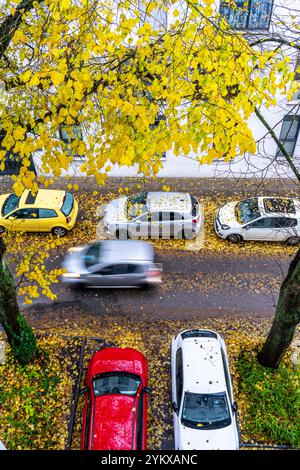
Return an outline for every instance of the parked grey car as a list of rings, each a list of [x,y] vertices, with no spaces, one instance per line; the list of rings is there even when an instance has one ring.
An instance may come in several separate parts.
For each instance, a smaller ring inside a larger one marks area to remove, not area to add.
[[[122,241],[116,240],[104,240],[87,245],[69,249],[64,257],[62,266],[66,271],[62,276],[63,283],[74,286],[112,288],[127,287],[143,287],[161,283],[161,267],[154,263],[154,249],[149,243],[142,241],[126,240]]]
[[[128,238],[178,238],[176,239],[186,238],[190,239],[195,237],[200,231],[203,221],[203,210],[197,199],[191,194],[184,192],[152,191],[146,192],[138,193],[129,197],[124,197],[112,200],[105,208],[104,213],[104,230],[107,235],[113,238],[127,239]]]

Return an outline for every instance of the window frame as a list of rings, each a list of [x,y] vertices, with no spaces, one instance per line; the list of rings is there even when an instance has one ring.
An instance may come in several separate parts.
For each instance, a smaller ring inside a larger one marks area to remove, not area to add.
[[[16,209],[13,213],[7,214],[9,215],[5,217],[8,218],[12,217],[18,220],[39,220],[39,216],[38,209],[36,208],[26,208],[22,207],[24,208],[20,208]],[[17,212],[21,212],[22,211],[35,211],[36,213],[36,217],[16,217]]]
[[[58,217],[58,215],[56,211],[57,210],[52,209],[42,208],[38,208],[39,214],[38,218],[42,220],[47,219],[52,219]],[[46,217],[42,217],[40,214],[40,212],[41,210],[50,211],[54,213],[56,215]]]
[[[291,158],[294,156],[295,149],[298,141],[300,129],[300,115],[294,114],[288,114],[283,117],[280,132],[278,139],[283,146],[287,143],[293,142],[293,148],[292,152],[288,152],[287,148],[286,150],[287,152]],[[296,131],[295,138],[293,139],[289,139],[287,138],[294,120],[298,121]],[[290,121],[290,126],[287,133],[287,137],[283,140],[281,136],[283,128],[284,122],[287,122],[285,121]],[[276,159],[279,158],[285,158],[278,146],[277,145],[276,155]]]
[[[258,1],[256,0],[241,0],[235,2],[238,3],[243,3],[243,6],[237,6],[236,10],[230,8],[229,3],[221,0],[219,10],[221,17],[226,19],[228,24],[230,25],[232,29],[240,31],[269,31],[273,12],[274,4],[274,0],[270,0],[271,6],[267,26],[261,27],[250,27],[251,12],[253,3]],[[246,16],[245,25],[243,26],[231,26],[228,20],[228,17],[224,14],[222,15],[221,11],[224,7],[229,9],[233,12],[245,8],[245,12]],[[245,3],[248,3],[246,11]]]
[[[276,217],[274,216],[264,216],[260,218],[253,221],[246,225],[251,229],[259,229],[268,230],[272,230],[276,229],[275,225],[271,227],[255,226],[252,225],[260,221],[264,221],[266,219],[272,219],[276,224]]]

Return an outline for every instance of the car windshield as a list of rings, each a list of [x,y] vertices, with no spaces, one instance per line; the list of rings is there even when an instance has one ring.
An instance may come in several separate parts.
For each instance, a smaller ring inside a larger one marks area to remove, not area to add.
[[[141,381],[139,377],[132,374],[118,372],[114,373],[101,374],[93,380],[93,387],[95,396],[100,396],[110,394],[117,394],[133,396],[137,394]]]
[[[71,212],[73,208],[74,199],[72,194],[68,192],[66,192],[66,196],[65,194],[63,205],[61,209],[62,213],[67,217]]]
[[[13,211],[18,208],[20,197],[19,197],[14,194],[12,194],[8,196],[8,197],[5,201],[2,208],[2,216],[5,216]]]
[[[225,392],[210,394],[202,394],[186,392],[184,398],[182,417],[182,424],[188,427],[200,429],[215,429],[227,426],[231,423],[231,419],[229,411],[228,404]]]
[[[247,199],[236,204],[235,211],[235,215],[239,223],[243,224],[251,221],[257,218],[261,215],[259,210],[258,203],[258,199],[256,198],[250,198],[252,199]]]
[[[92,245],[88,247],[88,248],[84,255],[84,263],[86,268],[88,268],[94,265],[99,262],[100,248],[100,243],[96,243]]]
[[[135,195],[128,197],[127,204],[127,216],[129,220],[132,220],[148,211],[147,206],[147,199],[148,193],[146,192],[142,192]]]

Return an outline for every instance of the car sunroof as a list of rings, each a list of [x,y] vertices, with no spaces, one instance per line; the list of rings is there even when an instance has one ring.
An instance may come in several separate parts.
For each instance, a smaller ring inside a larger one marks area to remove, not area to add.
[[[266,198],[265,200],[264,198],[264,203],[265,211],[268,213],[277,212],[275,213],[280,213],[295,214],[296,210],[295,205],[292,199],[286,198]]]
[[[34,195],[29,191],[27,196],[26,199],[25,204],[34,204],[36,199],[37,193]]]

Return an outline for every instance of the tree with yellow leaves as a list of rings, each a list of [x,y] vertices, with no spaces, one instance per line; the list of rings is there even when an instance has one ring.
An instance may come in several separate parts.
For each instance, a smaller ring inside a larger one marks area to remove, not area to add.
[[[221,158],[229,160],[244,152],[255,153],[255,142],[247,122],[254,111],[261,120],[260,108],[274,106],[276,92],[287,93],[295,75],[289,64],[289,57],[278,53],[274,49],[251,46],[243,35],[232,30],[225,20],[213,8],[213,0],[186,1],[182,20],[174,11],[174,18],[167,27],[155,28],[147,21],[142,22],[137,0],[37,0],[0,0],[0,83],[2,94],[0,105],[0,168],[3,168],[8,153],[14,155],[21,163],[20,173],[14,176],[14,190],[18,195],[26,188],[36,191],[39,184],[48,184],[45,176],[37,178],[30,168],[31,154],[41,151],[41,174],[57,177],[72,164],[72,154],[86,156],[80,168],[84,175],[94,175],[99,183],[103,183],[109,167],[115,164],[131,166],[135,164],[144,175],[156,174],[161,168],[161,153],[171,149],[177,154],[201,153],[201,163],[208,163]],[[63,126],[71,129],[80,124],[85,128],[87,137],[85,142],[75,135],[68,146],[56,136]],[[157,8],[166,9],[175,2],[171,0],[152,0],[146,3],[148,16]],[[2,277],[1,283],[4,290],[7,277]],[[284,147],[278,142],[283,154],[287,157]]]

